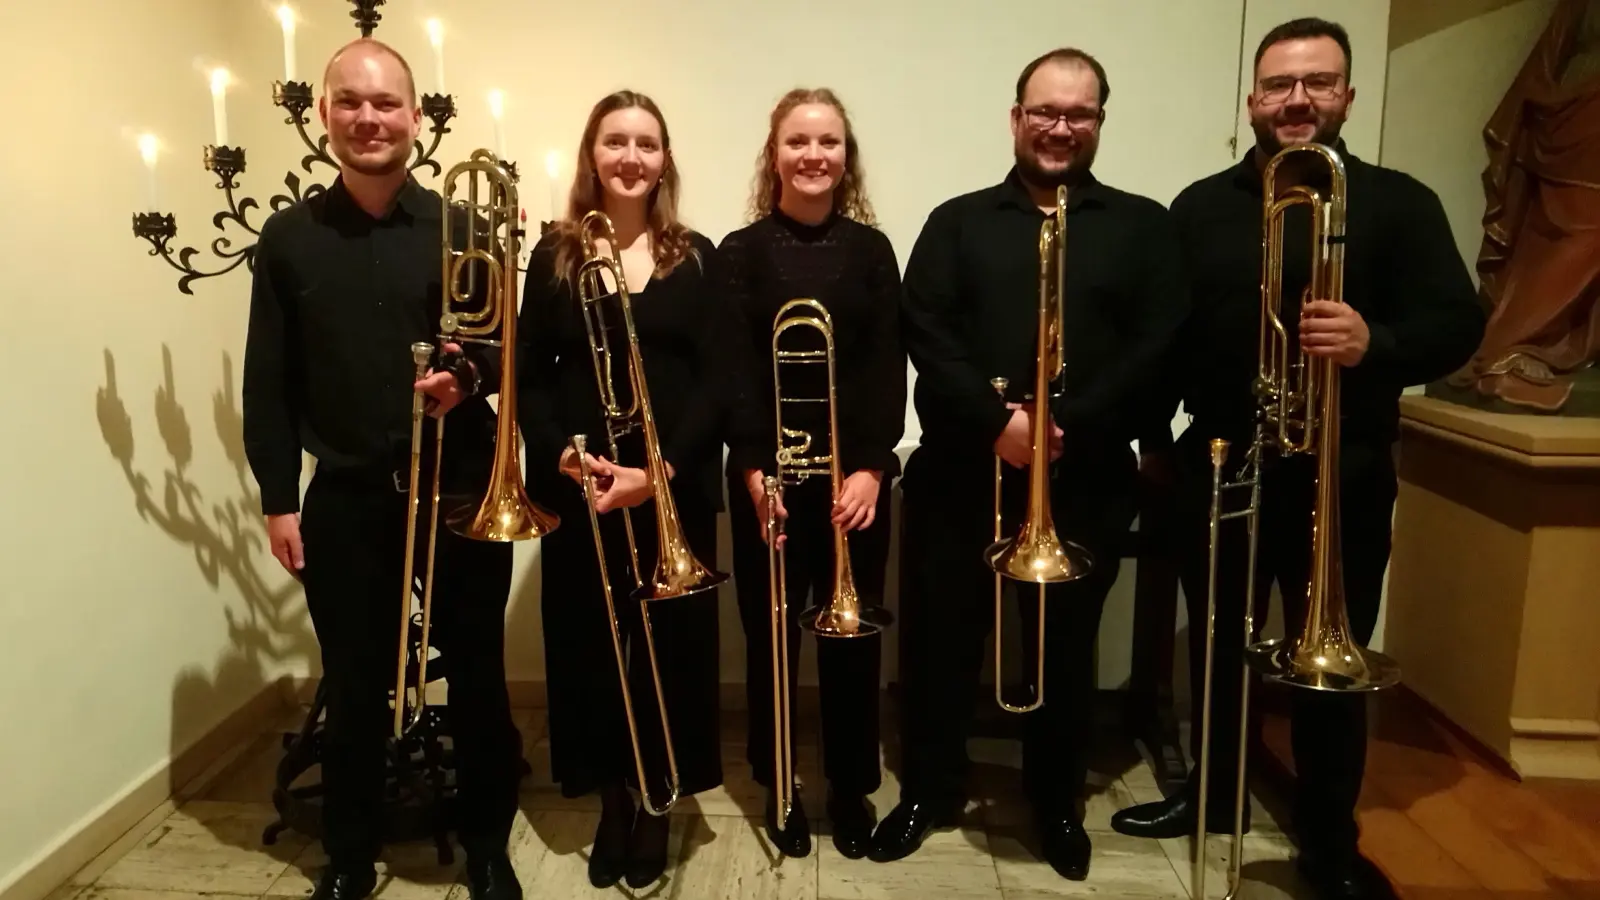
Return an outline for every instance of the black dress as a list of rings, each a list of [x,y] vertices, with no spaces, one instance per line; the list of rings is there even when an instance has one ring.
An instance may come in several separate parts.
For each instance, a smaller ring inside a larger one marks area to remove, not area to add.
[[[756,511],[744,480],[747,469],[774,474],[776,447],[772,351],[773,319],[785,302],[798,298],[816,299],[827,309],[834,333],[841,478],[863,469],[882,471],[875,520],[867,529],[847,533],[853,577],[864,604],[882,605],[890,532],[891,486],[900,469],[894,450],[904,431],[907,363],[898,338],[899,270],[891,243],[879,230],[838,215],[814,226],[776,212],[725,237],[720,249],[729,281],[727,292],[744,340],[727,470],[735,571],[742,625],[747,639],[748,755],[755,781],[771,788],[774,782],[773,679],[768,549],[762,537],[765,510]],[[866,795],[879,787],[878,689],[882,637],[817,639],[825,773],[835,792]],[[785,490],[787,591],[791,690],[798,676],[800,649],[797,615],[804,607],[830,599],[833,584],[832,499],[828,477],[815,475]],[[812,455],[829,452],[826,405],[785,403],[783,426],[813,433]],[[783,365],[784,397],[826,397],[827,381],[824,365]],[[784,348],[821,349],[820,339],[813,330],[790,330],[783,336]]]
[[[560,527],[541,541],[540,554],[552,777],[570,798],[622,781],[638,787],[588,507],[581,489],[557,465],[573,434],[587,434],[589,454],[611,458],[590,344],[572,280],[554,277],[555,233],[543,238],[530,253],[519,323],[519,418],[526,444],[529,493],[563,518]],[[728,317],[718,285],[716,250],[709,240],[694,233],[692,256],[629,295],[663,458],[676,472],[670,484],[686,540],[702,564],[717,569],[716,518],[722,504],[717,466],[727,407],[728,378],[717,348]],[[652,603],[649,614],[683,796],[716,787],[722,780],[719,735],[718,590]],[[657,698],[644,642],[622,510],[599,516],[612,592],[628,667],[634,713],[652,802],[660,803],[666,792],[667,771]],[[609,337],[617,401],[626,406],[631,399],[627,376],[628,341],[615,294],[601,302]],[[654,501],[645,501],[630,511],[642,577],[653,571],[657,552]],[[621,464],[645,468],[643,443],[638,428],[618,441]]]

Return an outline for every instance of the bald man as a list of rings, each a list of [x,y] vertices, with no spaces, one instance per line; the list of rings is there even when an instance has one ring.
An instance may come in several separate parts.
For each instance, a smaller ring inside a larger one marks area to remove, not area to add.
[[[439,366],[417,382],[410,344],[435,341],[440,309],[441,197],[412,180],[406,164],[421,124],[412,75],[404,59],[381,43],[365,38],[341,49],[327,66],[319,112],[341,173],[328,190],[275,213],[264,223],[257,248],[243,379],[243,427],[248,459],[259,486],[272,553],[302,583],[322,654],[326,717],[321,770],[325,793],[323,844],[330,860],[312,900],[350,900],[371,894],[382,836],[387,737],[392,727],[388,696],[394,682],[408,505],[413,386],[430,400],[424,446],[431,447],[434,424],[448,413],[441,477],[444,494],[475,498],[483,493],[494,448],[495,415],[486,398],[499,382],[496,356],[447,343]],[[503,664],[504,621],[512,568],[511,545],[466,540],[440,526],[434,580],[433,639],[449,669],[449,716],[458,782],[456,828],[467,855],[468,888],[474,900],[499,900],[523,896],[505,851],[517,803],[521,739],[511,717]],[[315,474],[300,501],[301,453],[316,457]],[[425,526],[429,510],[425,497],[418,522]],[[431,483],[431,459],[420,483]]]

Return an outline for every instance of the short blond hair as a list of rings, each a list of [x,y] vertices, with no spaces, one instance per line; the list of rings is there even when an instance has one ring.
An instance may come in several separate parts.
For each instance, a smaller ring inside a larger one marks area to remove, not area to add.
[[[409,63],[402,54],[386,43],[370,37],[362,37],[351,41],[335,52],[330,58],[324,70],[323,82],[325,93],[330,82],[331,72],[334,66],[346,53],[356,49],[365,49],[389,55],[397,61],[405,73],[408,87],[407,95],[412,105],[416,105],[417,98],[414,75]]]

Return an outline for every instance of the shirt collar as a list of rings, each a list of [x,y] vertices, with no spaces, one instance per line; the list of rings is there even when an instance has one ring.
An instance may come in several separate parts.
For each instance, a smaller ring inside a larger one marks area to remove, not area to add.
[[[1040,214],[1039,207],[1028,192],[1017,167],[1013,165],[1002,182],[995,187],[995,203],[997,207],[1008,207]],[[1106,198],[1104,186],[1089,172],[1085,172],[1079,184],[1069,186],[1067,209],[1069,213],[1086,204],[1104,206]]]
[[[437,206],[429,200],[429,192],[409,174],[397,194],[393,206],[387,216],[374,218],[358,205],[349,192],[341,173],[328,189],[331,207],[338,215],[378,221],[395,221],[412,222],[439,214]]]
[[[1251,190],[1259,194],[1261,189],[1262,173],[1256,162],[1256,148],[1254,144],[1247,148],[1234,168],[1234,182],[1237,186]],[[1351,152],[1342,137],[1336,140],[1332,147],[1340,156],[1345,164],[1347,173],[1363,162]]]

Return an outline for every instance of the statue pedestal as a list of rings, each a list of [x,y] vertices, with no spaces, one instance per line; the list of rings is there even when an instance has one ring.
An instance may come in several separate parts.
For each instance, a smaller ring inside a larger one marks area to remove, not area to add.
[[[1400,660],[1404,683],[1523,776],[1600,779],[1600,420],[1502,414],[1480,411],[1421,396],[1402,397],[1399,481],[1383,649]]]

